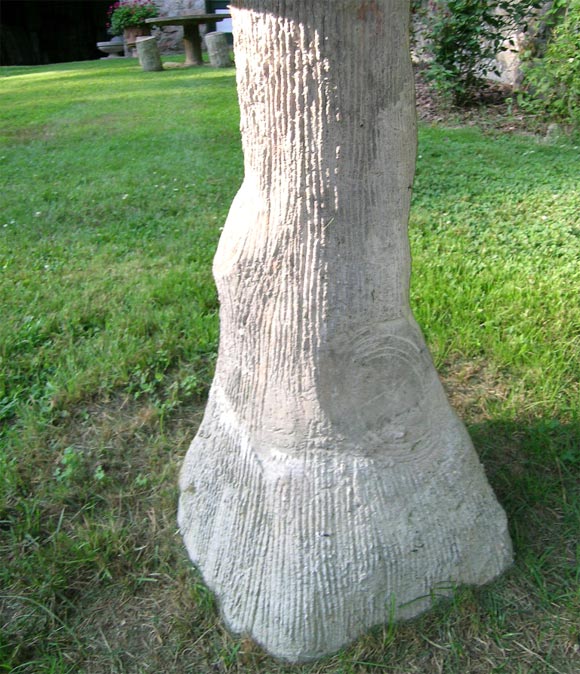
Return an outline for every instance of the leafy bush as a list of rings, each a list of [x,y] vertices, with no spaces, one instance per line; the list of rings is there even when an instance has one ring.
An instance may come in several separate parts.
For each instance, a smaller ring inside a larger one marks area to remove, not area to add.
[[[152,0],[120,0],[109,7],[108,11],[109,21],[107,27],[112,35],[121,35],[125,28],[145,25],[144,23],[146,19],[155,17],[159,14],[159,10]]]
[[[543,112],[555,118],[580,126],[580,0],[563,0],[554,3],[551,11],[553,15],[560,14],[560,20],[555,26],[544,54],[530,60],[525,72],[523,102],[525,107],[539,112]]]
[[[440,90],[450,95],[455,104],[463,105],[485,86],[485,79],[488,74],[496,70],[495,57],[515,30],[525,29],[527,20],[541,3],[537,0],[430,0],[426,13],[426,37],[431,49],[433,60],[428,69],[428,76]]]

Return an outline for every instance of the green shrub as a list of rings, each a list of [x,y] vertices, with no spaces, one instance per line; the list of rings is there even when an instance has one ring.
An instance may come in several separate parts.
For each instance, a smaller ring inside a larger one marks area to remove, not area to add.
[[[426,37],[431,49],[433,60],[429,67],[427,75],[439,89],[450,96],[455,104],[464,105],[479,91],[485,87],[487,74],[496,70],[495,56],[503,47],[511,32],[517,29],[525,29],[527,20],[541,3],[537,0],[431,0],[428,4],[429,8],[426,12]]]
[[[108,13],[109,19],[107,26],[110,33],[114,35],[122,35],[125,28],[145,26],[145,20],[157,16],[159,12],[158,8],[152,0],[120,0],[109,7]]]
[[[543,112],[557,119],[580,127],[580,0],[562,0],[553,4],[552,14],[560,13],[560,19],[554,28],[544,54],[531,60],[526,69],[524,80],[524,93],[522,97],[524,107],[539,112]]]

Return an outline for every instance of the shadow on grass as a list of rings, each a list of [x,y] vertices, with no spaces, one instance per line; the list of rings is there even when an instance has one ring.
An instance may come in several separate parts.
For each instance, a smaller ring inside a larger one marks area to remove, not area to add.
[[[578,533],[580,529],[580,420],[565,424],[552,418],[533,422],[491,421],[473,425],[469,429],[475,445],[484,463],[491,483],[507,514],[515,552],[515,574],[523,573],[525,577],[518,580],[529,586],[530,593],[543,604],[551,602],[562,603],[572,602],[580,570],[577,547]]]

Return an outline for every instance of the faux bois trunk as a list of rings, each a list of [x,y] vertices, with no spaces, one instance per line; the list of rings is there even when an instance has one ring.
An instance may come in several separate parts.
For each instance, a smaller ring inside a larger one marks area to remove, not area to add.
[[[221,304],[219,357],[203,423],[187,455],[181,475],[179,523],[189,554],[218,598],[226,622],[234,632],[249,635],[275,656],[297,663],[332,653],[377,623],[412,617],[430,606],[433,599],[460,584],[484,584],[498,575],[512,559],[505,517],[492,492],[464,426],[450,408],[422,336],[409,308],[410,259],[407,226],[416,151],[414,91],[408,41],[409,2],[405,0],[234,0],[232,8],[246,178],[231,208],[213,265]]]

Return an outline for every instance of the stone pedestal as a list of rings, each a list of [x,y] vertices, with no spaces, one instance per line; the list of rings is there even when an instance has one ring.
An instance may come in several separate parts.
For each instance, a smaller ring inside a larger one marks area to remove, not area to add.
[[[124,43],[122,37],[117,37],[110,41],[97,42],[96,45],[99,50],[108,55],[102,58],[120,58],[124,50]]]
[[[136,37],[136,45],[139,61],[144,71],[161,71],[163,68],[156,39],[152,36]]]
[[[206,33],[205,41],[210,63],[210,66],[219,68],[230,67],[232,63],[225,33],[219,32],[214,32]]]

